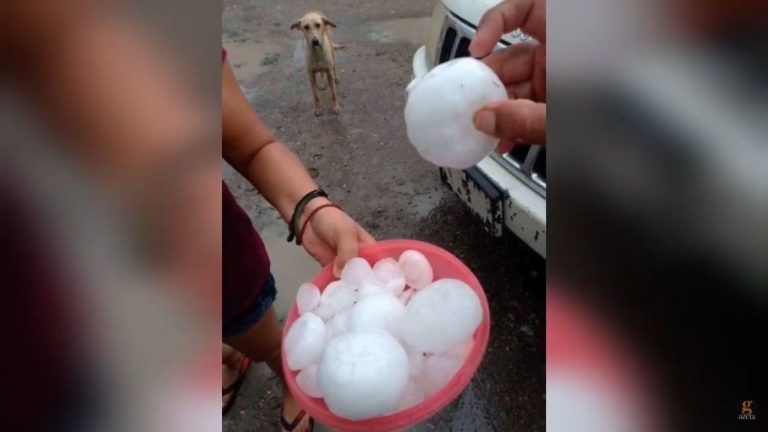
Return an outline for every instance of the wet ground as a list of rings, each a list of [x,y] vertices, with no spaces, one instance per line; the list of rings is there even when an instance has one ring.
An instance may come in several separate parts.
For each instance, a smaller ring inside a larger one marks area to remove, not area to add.
[[[391,0],[384,2],[324,1],[320,7],[314,2],[290,0],[280,2],[224,0],[223,40],[241,86],[255,108],[276,135],[296,152],[318,182],[361,224],[379,239],[400,238],[416,239],[436,244],[454,253],[473,270],[485,288],[493,319],[490,345],[480,370],[463,394],[442,412],[412,430],[423,431],[544,431],[545,403],[545,378],[544,261],[515,237],[492,238],[462,204],[440,181],[436,168],[421,160],[407,141],[402,113],[405,101],[404,89],[410,80],[412,55],[425,39],[434,2]],[[250,185],[225,165],[225,179],[262,234],[269,249],[280,292],[276,308],[284,314],[299,283],[313,276],[318,267],[297,247],[285,243],[286,225]],[[321,92],[325,114],[315,118],[306,74],[299,32],[290,30],[290,25],[307,11],[319,8],[338,26],[332,39],[347,46],[337,56],[341,118],[331,114],[329,91]],[[266,367],[258,365],[252,369],[232,410],[224,417],[224,431],[278,431],[279,385]]]

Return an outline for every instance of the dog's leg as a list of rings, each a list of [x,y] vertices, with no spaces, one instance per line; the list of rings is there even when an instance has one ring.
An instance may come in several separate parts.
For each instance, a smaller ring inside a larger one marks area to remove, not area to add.
[[[334,69],[332,69],[327,72],[327,79],[330,86],[333,106],[332,108],[334,113],[338,115],[341,113],[341,110],[338,103],[336,82],[335,77]]]
[[[309,78],[314,100],[315,108],[314,112],[315,116],[321,115],[322,111],[320,105],[320,100],[319,93],[317,88],[316,75],[315,71],[309,70]]]
[[[336,72],[335,63],[334,61],[333,70],[333,75],[334,81],[336,84],[340,83],[340,81],[338,77],[338,73]]]
[[[321,73],[320,81],[317,86],[318,90],[322,91],[326,89],[327,88],[326,83],[323,82],[324,74],[323,74],[320,72],[316,72],[318,71],[314,72],[316,78],[317,76],[318,75],[316,74]]]

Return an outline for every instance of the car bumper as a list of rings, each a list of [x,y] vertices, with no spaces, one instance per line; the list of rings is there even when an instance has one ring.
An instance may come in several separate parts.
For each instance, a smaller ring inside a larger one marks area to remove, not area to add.
[[[493,158],[487,157],[474,167],[464,170],[440,168],[440,176],[442,181],[451,188],[482,222],[485,229],[495,236],[501,236],[505,228],[510,231],[522,240],[538,254],[546,259],[546,200],[513,175]]]

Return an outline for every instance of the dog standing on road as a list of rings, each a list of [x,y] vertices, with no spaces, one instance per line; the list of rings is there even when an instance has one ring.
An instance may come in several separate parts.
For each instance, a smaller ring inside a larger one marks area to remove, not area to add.
[[[310,12],[291,25],[291,29],[300,29],[304,34],[306,64],[315,105],[315,115],[319,116],[322,112],[320,105],[319,90],[324,90],[326,85],[318,86],[317,74],[325,75],[327,83],[330,87],[334,113],[338,115],[341,111],[338,102],[336,85],[339,81],[335,68],[334,58],[335,50],[344,49],[344,45],[338,45],[331,42],[331,28],[336,28],[336,25],[320,12]]]

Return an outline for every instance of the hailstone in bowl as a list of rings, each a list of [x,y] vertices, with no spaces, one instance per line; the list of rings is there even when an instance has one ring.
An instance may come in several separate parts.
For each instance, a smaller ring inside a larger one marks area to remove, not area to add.
[[[329,410],[338,416],[352,420],[361,420],[380,416],[393,411],[398,405],[409,378],[407,355],[401,345],[388,333],[379,329],[366,330],[349,332],[333,339],[326,348],[318,366],[318,382]]]
[[[440,353],[466,341],[471,338],[482,320],[483,312],[481,304],[477,295],[467,284],[460,280],[445,278],[437,281],[416,292],[406,306],[401,329],[404,340],[413,348],[429,353]]]
[[[408,138],[423,158],[437,166],[459,169],[466,169],[475,165],[492,152],[498,143],[497,139],[476,130],[473,123],[473,116],[481,108],[489,103],[508,100],[507,91],[494,71],[481,61],[468,57],[464,57],[444,63],[434,68],[422,77],[415,80],[407,88],[408,96],[405,108],[405,119]]]
[[[291,371],[300,370],[318,361],[323,351],[325,335],[325,324],[321,318],[311,312],[307,312],[296,320],[291,327],[286,335],[284,342],[284,347],[288,366]]]

